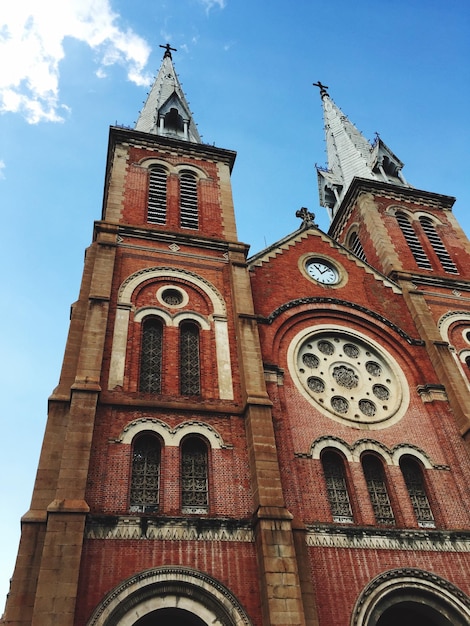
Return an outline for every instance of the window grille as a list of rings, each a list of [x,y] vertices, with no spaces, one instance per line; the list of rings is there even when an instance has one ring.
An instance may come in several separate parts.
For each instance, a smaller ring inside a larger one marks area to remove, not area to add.
[[[139,387],[140,391],[148,393],[161,393],[162,377],[163,336],[163,327],[161,321],[154,319],[144,321],[142,329],[141,361],[140,366],[140,378]]]
[[[352,252],[360,259],[365,262],[367,261],[361,242],[356,232],[351,234],[349,241],[349,247]]]
[[[420,217],[419,221],[443,268],[446,273],[457,274],[459,273],[439,235],[432,220],[426,217]]]
[[[181,478],[182,500],[182,511],[185,513],[203,513],[207,512],[208,506],[208,461],[207,448],[203,441],[195,437],[191,437],[183,442],[182,447],[182,473]]]
[[[149,189],[148,200],[147,219],[149,223],[160,224],[166,224],[167,186],[167,171],[162,167],[152,167],[149,172]]]
[[[353,523],[353,517],[347,488],[345,471],[342,459],[335,452],[326,452],[322,457],[322,465],[326,481],[328,498],[334,522],[343,523]]]
[[[130,494],[130,508],[131,512],[145,512],[150,513],[158,511],[159,497],[160,469],[160,444],[157,438],[148,434],[137,437],[133,447],[131,485]]]
[[[396,219],[410,250],[419,268],[422,269],[431,270],[432,268],[430,261],[419,240],[409,220],[405,214],[401,212],[396,212]]]
[[[421,469],[415,460],[408,458],[404,458],[400,460],[400,465],[417,520],[419,526],[423,527],[434,528],[435,524],[434,519],[428,498],[425,489],[424,481]]]
[[[199,343],[199,329],[197,325],[193,323],[183,323],[180,328],[180,390],[182,395],[200,395],[200,366]]]
[[[181,227],[193,229],[198,229],[198,204],[197,179],[195,175],[184,171],[180,176],[180,213]]]
[[[383,467],[379,459],[371,455],[364,456],[362,465],[375,517],[377,524],[394,525],[395,522],[386,485]]]

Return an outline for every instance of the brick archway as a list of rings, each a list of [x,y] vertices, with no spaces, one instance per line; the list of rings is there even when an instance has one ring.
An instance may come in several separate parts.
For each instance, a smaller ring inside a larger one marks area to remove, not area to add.
[[[184,611],[188,626],[196,626],[196,615],[198,619],[197,626],[252,626],[251,621],[234,595],[221,583],[207,574],[189,568],[172,566],[155,568],[141,572],[127,579],[107,595],[96,609],[86,626],[149,626],[152,622],[151,617],[165,614],[159,612],[169,610],[168,616],[176,609]]]
[[[467,626],[470,622],[470,598],[452,583],[432,573],[411,568],[386,571],[373,579],[358,598],[352,615],[351,626],[391,626],[399,622],[402,626]]]

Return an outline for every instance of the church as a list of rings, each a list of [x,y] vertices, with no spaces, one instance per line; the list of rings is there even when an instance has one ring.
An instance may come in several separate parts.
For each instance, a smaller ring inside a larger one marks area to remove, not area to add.
[[[328,233],[318,229],[311,211],[298,207],[298,229],[251,257],[248,245],[238,240],[230,179],[236,152],[203,143],[175,71],[171,47],[167,44],[158,74],[134,128],[110,128],[102,212],[86,255],[78,300],[74,302],[60,379],[49,400],[48,419],[30,508],[23,517],[20,545],[2,624],[18,626],[423,626],[468,626],[470,619],[470,243],[451,212],[455,198],[411,186],[402,174],[403,164],[379,136],[371,145],[336,104],[323,83],[316,83],[323,109],[328,165],[317,170],[320,202],[331,218]]]

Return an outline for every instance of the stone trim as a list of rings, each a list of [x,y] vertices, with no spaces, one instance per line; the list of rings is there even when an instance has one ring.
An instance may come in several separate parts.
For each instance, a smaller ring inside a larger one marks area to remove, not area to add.
[[[157,517],[123,516],[89,516],[85,530],[85,538],[92,540],[149,540],[172,541],[211,541],[252,543],[254,539],[254,534],[250,525],[244,520],[226,520],[203,518],[199,518],[192,520],[181,520]]]
[[[424,551],[454,553],[461,552],[470,553],[470,532],[429,530],[402,529],[386,530],[369,529],[362,527],[348,527],[347,529],[339,527],[329,527],[311,526],[307,528],[306,543],[309,547],[358,549],[369,550]]]
[[[422,346],[426,344],[423,340],[410,337],[407,333],[386,318],[367,308],[361,305],[339,299],[327,297],[307,297],[296,299],[286,303],[276,309],[267,317],[258,317],[258,322],[262,324],[272,324],[278,316],[291,309],[303,305],[320,304],[329,305],[337,305],[346,307],[367,315],[389,327],[401,337],[406,340],[408,344]]]

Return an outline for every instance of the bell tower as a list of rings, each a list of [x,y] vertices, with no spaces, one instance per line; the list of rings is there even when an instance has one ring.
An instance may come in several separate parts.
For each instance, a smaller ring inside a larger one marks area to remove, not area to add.
[[[464,338],[469,328],[469,301],[470,283],[467,277],[470,264],[470,248],[468,240],[451,211],[456,198],[413,188],[402,175],[403,164],[378,136],[372,144],[365,138],[331,99],[325,86],[318,82],[323,107],[328,163],[328,168],[318,168],[320,204],[328,209],[331,220],[329,234],[361,259],[398,283],[403,290],[406,302],[417,323],[431,358],[452,404],[461,433],[466,439],[470,439],[470,410],[465,399],[470,378],[470,345]]]
[[[22,521],[22,538],[5,614],[5,624],[21,626],[148,624],[153,619],[176,619],[180,623],[251,624],[250,613],[267,624],[305,623],[290,515],[285,508],[275,447],[270,401],[267,395],[246,259],[248,247],[237,239],[230,179],[235,152],[203,144],[174,68],[171,47],[166,45],[161,67],[134,129],[113,126],[110,130],[102,217],[94,226],[93,242],[87,250],[79,299],[74,303],[60,381],[49,400],[49,415],[31,506]]]

